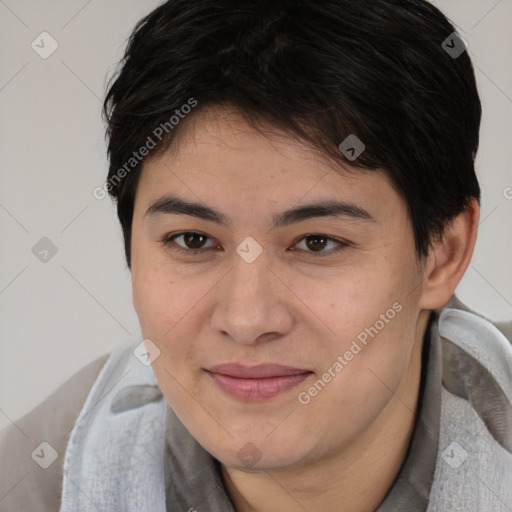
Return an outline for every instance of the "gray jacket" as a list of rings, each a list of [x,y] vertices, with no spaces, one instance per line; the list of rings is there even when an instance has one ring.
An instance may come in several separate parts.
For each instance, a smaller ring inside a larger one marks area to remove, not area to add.
[[[1,432],[0,443],[0,511],[54,511],[58,511],[61,501],[64,456],[71,432],[89,392],[98,375],[110,355],[105,354],[82,369],[62,385],[45,401],[5,430]],[[57,459],[46,470],[36,464],[38,456],[41,460],[48,455],[44,453],[44,445],[33,453],[45,440],[55,449],[58,455]],[[512,338],[512,323],[496,325],[510,341]],[[469,310],[454,297],[448,306],[465,310]]]

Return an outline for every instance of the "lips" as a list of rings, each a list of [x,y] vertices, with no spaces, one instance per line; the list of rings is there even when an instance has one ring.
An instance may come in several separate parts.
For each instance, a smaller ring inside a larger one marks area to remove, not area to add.
[[[229,363],[214,366],[206,371],[218,386],[222,390],[230,395],[240,399],[254,401],[264,400],[275,396],[291,389],[307,378],[312,372],[308,370],[275,364],[258,365],[252,367]]]

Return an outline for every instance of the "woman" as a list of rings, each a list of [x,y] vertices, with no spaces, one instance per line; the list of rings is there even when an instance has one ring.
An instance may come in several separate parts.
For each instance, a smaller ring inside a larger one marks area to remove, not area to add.
[[[502,332],[485,319],[456,307],[452,296],[470,262],[477,234],[480,190],[474,170],[481,111],[473,70],[464,42],[439,10],[424,0],[299,2],[169,0],[140,21],[131,36],[120,71],[105,97],[110,169],[104,189],[116,199],[143,342],[134,347],[123,346],[91,364],[24,421],[31,427],[43,413],[50,423],[34,435],[46,440],[31,455],[47,468],[45,476],[21,482],[17,498],[25,509],[73,511],[105,510],[154,511],[360,511],[509,510],[512,506],[509,480],[512,475],[512,348]],[[3,448],[5,458],[21,457],[12,435]]]

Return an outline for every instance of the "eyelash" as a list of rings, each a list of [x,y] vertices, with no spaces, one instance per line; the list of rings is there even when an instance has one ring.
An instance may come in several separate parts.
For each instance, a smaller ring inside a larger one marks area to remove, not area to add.
[[[340,246],[336,249],[323,252],[305,251],[317,257],[326,257],[340,252],[350,245],[349,243],[318,233],[311,233],[306,235],[305,235],[297,241],[296,245],[305,239],[310,236],[319,236],[324,238],[329,242],[336,242]],[[213,249],[213,247],[194,249],[185,249],[179,245],[175,244],[172,250],[190,256],[196,256],[205,251]],[[172,235],[168,235],[161,240],[163,246],[167,246],[177,238],[186,234],[191,234],[202,235],[209,239],[211,238],[203,233],[194,231],[188,231],[177,233]]]

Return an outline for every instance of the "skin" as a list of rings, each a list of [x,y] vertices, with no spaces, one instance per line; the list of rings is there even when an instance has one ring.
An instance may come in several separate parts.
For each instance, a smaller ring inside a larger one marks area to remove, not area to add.
[[[163,394],[184,425],[200,444],[222,463],[225,484],[237,511],[372,511],[380,504],[401,468],[410,442],[418,399],[423,339],[430,311],[447,303],[470,261],[478,223],[478,205],[476,201],[449,225],[426,259],[417,261],[412,230],[405,203],[382,172],[349,171],[331,164],[304,143],[277,131],[263,135],[251,129],[234,110],[215,108],[203,112],[181,139],[178,149],[146,161],[136,195],[132,232],[132,275],[134,304],[144,335],[162,350],[152,367]],[[228,361],[252,366],[271,362],[309,370],[313,373],[295,388],[259,402],[230,397],[215,384],[204,369]],[[356,204],[371,214],[373,221],[345,216],[312,218],[286,226],[272,227],[272,215],[320,199],[332,199]],[[298,400],[299,393],[308,390],[348,349],[361,332],[373,325],[397,302],[402,308],[307,405]],[[146,212],[161,197],[171,194],[215,208],[231,220],[230,227],[188,215]],[[248,264],[235,250],[250,235],[264,250],[256,260]],[[206,235],[187,245],[183,236],[163,244],[165,236],[191,231]],[[259,460],[252,466],[237,456],[242,448]],[[319,233],[334,239],[323,246],[306,236]],[[180,254],[175,247],[199,251],[197,255]],[[342,251],[334,252],[340,245],[335,240],[346,241]]]

